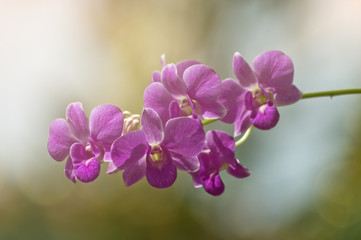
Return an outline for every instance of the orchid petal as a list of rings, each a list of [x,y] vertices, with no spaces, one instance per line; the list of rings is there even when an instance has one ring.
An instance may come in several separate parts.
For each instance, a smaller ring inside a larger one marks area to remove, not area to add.
[[[150,108],[156,111],[161,119],[164,126],[168,119],[170,119],[169,106],[170,103],[175,100],[165,88],[162,83],[160,83],[156,82],[151,84],[145,89],[144,96],[144,108]]]
[[[238,159],[237,159],[235,164],[231,165],[227,168],[227,172],[233,176],[237,178],[244,178],[250,176],[251,172],[245,167],[240,164]]]
[[[85,161],[78,165],[77,166],[75,170],[75,174],[76,176],[80,181],[85,183],[93,181],[99,176],[100,170],[100,163],[97,158],[94,157],[90,159],[86,161]]]
[[[235,143],[234,138],[230,135],[224,132],[216,130],[212,131],[208,131],[206,135],[206,141],[209,148],[213,156],[214,154],[218,160],[219,159],[223,162],[230,163],[228,164],[233,164],[236,162],[235,155]]]
[[[192,177],[193,181],[194,187],[197,188],[203,187],[203,184],[201,179],[198,173],[199,172],[194,172],[196,173],[190,173]]]
[[[254,71],[257,77],[259,84],[265,87],[282,88],[286,88],[292,84],[294,72],[294,69],[292,61],[289,57],[280,51],[269,51],[259,55],[254,59],[253,63]]]
[[[220,166],[216,165],[215,166],[216,162],[213,161],[213,159],[209,154],[205,153],[202,153],[198,155],[198,156],[200,163],[200,169],[198,173],[200,177],[203,186],[206,191],[207,192],[212,195],[217,196],[223,193],[224,189],[224,185],[219,175],[219,170]]]
[[[177,175],[177,171],[175,166],[174,165],[170,154],[166,147],[162,148],[163,159],[160,161],[153,161],[150,155],[149,151],[146,158],[146,176],[147,180],[151,186],[158,188],[165,188],[169,187],[175,182]]]
[[[214,161],[214,158],[211,157],[209,153],[203,152],[202,152],[198,154],[197,157],[199,160],[200,164],[200,168],[198,172],[201,177],[210,175],[213,172],[217,172],[220,170],[222,163],[218,161]]]
[[[218,102],[213,102],[211,103],[204,103],[200,104],[200,116],[205,119],[217,119],[222,117],[226,115],[227,111],[224,105]]]
[[[151,82],[151,83],[156,82],[161,82],[161,73],[158,71],[154,71],[152,75]]]
[[[179,154],[173,152],[171,153],[173,160],[173,162],[178,169],[183,170],[189,172],[195,172],[199,170],[200,166],[200,165],[199,161],[197,157],[189,157]]]
[[[113,162],[117,168],[124,169],[128,166],[132,165],[140,159],[145,155],[148,148],[148,144],[147,143],[146,138],[142,130],[136,130],[118,138],[113,144],[111,150],[111,157]]]
[[[103,158],[104,152],[102,148],[95,142],[90,138],[87,140],[89,141],[89,145],[93,154],[94,154],[94,156],[100,159]]]
[[[251,112],[247,110],[245,106],[243,106],[241,110],[237,113],[237,115],[236,119],[234,123],[234,135],[235,137],[238,136],[247,130],[252,124],[250,117]]]
[[[87,117],[86,117],[81,103],[79,102],[75,102],[77,103],[73,103],[69,104],[66,110],[66,117],[70,130],[75,137],[81,142],[85,144],[88,140],[88,138],[90,134],[89,129],[89,125]]]
[[[191,66],[198,64],[200,64],[199,62],[192,60],[185,60],[187,61],[183,61],[176,64],[177,72],[178,76],[183,79],[183,74],[185,70]]]
[[[162,141],[164,137],[164,133],[163,129],[162,122],[158,115],[153,109],[149,108],[144,108],[142,113],[141,122],[141,127],[144,134],[147,140],[148,144],[153,145],[158,144]]]
[[[109,104],[105,104],[97,107],[93,109],[90,115],[90,127],[91,137],[93,140],[101,142],[103,146],[106,151],[110,151],[111,144],[119,137],[121,136],[123,128],[124,117],[122,111],[116,106]]]
[[[165,66],[165,61],[166,63],[165,54],[162,54],[160,60],[162,67],[163,69]]]
[[[248,91],[245,94],[244,101],[244,105],[247,110],[254,110],[257,108],[253,106],[253,104],[255,100],[253,96],[252,92]]]
[[[274,127],[275,127],[278,122],[280,116],[278,111],[275,105],[270,101],[268,101],[267,104],[262,105],[258,110],[255,110],[251,112],[250,118],[253,125],[257,128],[264,130],[268,130]]]
[[[108,162],[108,165],[107,172],[105,173],[110,174],[114,174],[118,172],[119,170],[120,172],[120,169],[116,167],[112,160]]]
[[[211,68],[205,65],[199,64],[187,68],[184,72],[183,78],[185,83],[187,87],[187,93],[192,100],[196,100],[199,104],[206,103],[210,104],[217,101],[220,91],[221,84],[221,80],[218,74]]]
[[[94,157],[93,153],[91,151],[87,151],[85,147],[80,143],[76,143],[72,145],[70,149],[70,157],[72,158],[74,169],[76,169],[79,164],[90,159]]]
[[[146,168],[146,155],[143,155],[145,156],[133,164],[131,167],[125,169],[122,176],[123,176],[123,180],[127,188],[140,180],[145,176]]]
[[[177,101],[175,100],[171,102],[169,108],[170,118],[172,118],[179,117],[184,115],[181,110]]]
[[[236,119],[237,114],[241,109],[241,107],[244,101],[244,91],[239,84],[232,79],[225,79],[221,84],[221,91],[218,100],[221,104],[223,104],[226,109],[226,115],[220,119],[223,122],[231,124],[232,122],[233,124]]]
[[[84,146],[80,143],[77,143],[73,144],[70,150],[70,155],[72,159],[73,163],[74,172],[76,176],[80,181],[85,182],[90,182],[94,180],[99,176],[100,170],[100,164],[97,158],[90,152],[86,150]]]
[[[195,119],[186,117],[178,117],[168,121],[165,127],[163,144],[167,146],[170,151],[185,155],[186,156],[194,156],[198,154],[202,149],[204,143],[205,135],[202,124]]]
[[[186,87],[184,82],[178,75],[176,66],[173,64],[167,64],[163,69],[161,74],[161,80],[166,89],[172,94],[176,96],[182,96],[186,95]]]
[[[50,133],[47,144],[47,148],[49,153],[54,160],[58,161],[63,161],[69,154],[70,149],[71,145],[77,141],[71,134],[67,123],[64,119],[59,119],[61,118],[54,120],[50,125],[49,131]]]
[[[292,104],[298,101],[302,96],[302,92],[294,85],[292,85],[287,88],[283,89],[276,89],[276,91],[274,97],[274,102],[276,106],[280,106]]]
[[[233,71],[237,78],[240,84],[243,88],[251,88],[252,86],[257,84],[257,80],[253,71],[249,65],[240,54],[241,53],[236,52],[233,57]]]
[[[65,168],[64,170],[66,177],[72,181],[72,182],[76,183],[76,174],[75,176],[72,160],[70,156],[69,156],[66,162]]]
[[[219,173],[215,173],[210,175],[208,176],[210,177],[203,179],[202,178],[203,186],[206,192],[214,196],[218,196],[222,194],[224,191],[225,187],[223,182],[219,175]]]

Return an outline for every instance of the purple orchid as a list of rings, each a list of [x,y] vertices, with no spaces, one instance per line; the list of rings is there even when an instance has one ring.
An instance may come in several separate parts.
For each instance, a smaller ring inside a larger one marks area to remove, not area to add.
[[[191,173],[193,178],[195,187],[203,187],[206,191],[206,192],[212,195],[217,196],[224,192],[224,183],[220,177],[219,172],[223,169],[227,169],[228,173],[237,178],[244,178],[249,176],[250,174],[249,170],[240,164],[238,159],[235,158],[235,142],[232,136],[224,132],[220,131],[209,131],[206,135],[206,140],[203,151],[197,156],[200,162],[200,168],[197,172]]]
[[[149,108],[144,108],[141,119],[141,130],[133,131],[122,136],[113,143],[111,150],[111,155],[113,162],[117,168],[124,170],[123,175],[124,182],[126,186],[130,186],[140,180],[145,176],[150,185],[157,188],[165,188],[171,186],[177,178],[177,168],[191,172],[197,171],[199,167],[199,162],[196,156],[202,149],[205,138],[203,127],[198,121],[192,118],[182,117],[171,119],[167,121],[164,128],[161,120],[158,114],[153,110]]]
[[[221,103],[227,108],[227,114],[221,120],[227,123],[235,123],[235,135],[237,136],[253,124],[257,128],[265,130],[273,128],[277,123],[279,119],[279,113],[276,107],[291,104],[296,102],[301,98],[302,94],[299,90],[293,83],[294,67],[291,59],[280,51],[268,51],[256,57],[253,62],[253,70],[238,52],[235,53],[233,59],[233,70],[240,84],[238,84],[229,79],[222,82],[222,87],[221,94],[219,98]]]
[[[52,158],[58,161],[62,161],[67,158],[65,169],[65,174],[71,181],[76,182],[76,178],[83,182],[90,182],[96,179],[100,172],[100,163],[103,161],[111,161],[110,156],[110,148],[115,139],[121,136],[123,128],[123,113],[118,107],[108,104],[99,106],[93,109],[90,115],[90,121],[86,118],[81,102],[69,104],[66,111],[66,120],[61,118],[54,120],[50,126],[50,134],[47,145],[48,151]]]
[[[152,83],[146,89],[144,93],[144,108],[151,108],[157,112],[164,124],[171,118],[182,116],[196,115],[204,119],[220,118],[226,114],[226,108],[217,100],[220,93],[221,80],[218,74],[211,68],[205,65],[200,64],[195,61],[184,61],[177,64],[168,64],[164,66],[164,60],[162,61],[163,67],[162,72],[154,72],[152,78]]]

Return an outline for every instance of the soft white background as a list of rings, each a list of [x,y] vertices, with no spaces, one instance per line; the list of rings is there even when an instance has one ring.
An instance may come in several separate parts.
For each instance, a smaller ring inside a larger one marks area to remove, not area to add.
[[[259,53],[275,49],[281,50],[291,57],[295,66],[295,83],[304,93],[319,91],[361,87],[361,1],[247,1],[201,1],[183,1],[171,3],[166,1],[124,2],[116,11],[107,5],[113,1],[78,1],[62,0],[4,1],[0,3],[0,140],[0,205],[7,195],[6,186],[10,184],[17,186],[27,198],[41,206],[56,204],[71,193],[72,187],[63,185],[67,180],[63,174],[63,163],[57,163],[48,156],[46,146],[49,124],[56,118],[64,118],[66,105],[74,101],[81,101],[87,113],[95,106],[106,103],[116,104],[123,110],[140,112],[142,108],[142,92],[149,83],[152,71],[160,69],[160,55],[165,52],[168,62],[175,62],[187,59],[195,59],[211,66],[224,78],[233,77],[231,65],[233,53],[238,50],[250,64]],[[187,174],[180,174],[178,181],[186,183],[174,186],[180,195],[191,195],[194,215],[208,222],[207,213],[211,208],[218,223],[219,232],[224,231],[240,236],[249,236],[258,231],[271,232],[295,218],[313,201],[322,185],[333,176],[326,172],[341,160],[341,156],[345,153],[353,135],[353,129],[360,127],[360,96],[343,96],[332,98],[308,99],[280,109],[281,117],[279,124],[273,130],[265,132],[256,129],[247,142],[236,150],[238,157],[252,172],[251,178],[239,180],[223,175],[227,191],[219,198],[210,197],[200,189],[194,191]],[[211,126],[232,131],[232,127],[217,123]]]

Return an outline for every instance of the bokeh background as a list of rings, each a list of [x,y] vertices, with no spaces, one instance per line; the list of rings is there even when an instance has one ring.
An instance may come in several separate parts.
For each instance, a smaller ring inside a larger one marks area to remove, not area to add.
[[[209,196],[203,189],[194,189],[191,178],[185,173],[179,173],[176,183],[169,189],[158,190],[150,187],[144,179],[130,188],[125,188],[120,174],[108,175],[103,171],[97,180],[88,184],[70,182],[63,174],[65,162],[58,163],[48,155],[46,147],[49,124],[56,118],[64,118],[66,106],[75,101],[82,102],[87,114],[97,105],[111,103],[131,112],[140,113],[142,109],[144,88],[149,84],[152,71],[161,69],[160,56],[166,54],[167,63],[190,59],[197,60],[214,68],[222,78],[232,77],[232,55],[237,50],[250,62],[261,52],[276,49],[281,50],[292,58],[295,66],[295,83],[304,92],[310,92],[361,87],[361,0],[252,1],[181,0],[177,1],[155,0],[144,1],[89,0],[20,0],[14,1],[0,0],[0,160],[0,239],[241,239],[361,239],[361,117],[360,96],[308,99],[280,109],[281,117],[279,124],[270,131],[255,130],[247,142],[237,149],[237,156],[253,173],[248,179],[235,179],[223,173],[222,177],[226,185],[226,192],[220,197]],[[208,129],[222,129],[231,133],[233,127],[214,122]]]

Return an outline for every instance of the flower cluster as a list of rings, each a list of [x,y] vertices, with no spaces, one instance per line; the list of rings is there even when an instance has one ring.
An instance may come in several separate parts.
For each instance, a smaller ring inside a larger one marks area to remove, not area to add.
[[[99,106],[93,109],[88,120],[80,103],[73,103],[68,106],[66,112],[66,119],[55,119],[50,126],[50,135],[48,141],[48,150],[51,157],[58,161],[67,160],[65,167],[65,175],[72,181],[91,182],[99,176],[101,163],[108,162],[107,174],[112,174],[121,171],[125,185],[130,186],[145,177],[150,185],[157,188],[168,188],[175,182],[178,169],[188,172],[193,179],[195,187],[203,187],[207,193],[217,196],[224,192],[224,184],[220,176],[220,171],[225,169],[231,175],[237,178],[247,177],[251,174],[246,167],[242,166],[235,156],[236,143],[233,136],[218,130],[204,131],[202,120],[215,119],[234,125],[234,136],[240,135],[253,126],[259,129],[266,130],[273,128],[279,120],[278,106],[292,104],[299,100],[302,94],[293,84],[293,65],[291,59],[280,51],[268,51],[256,57],[252,69],[239,53],[235,53],[233,59],[233,70],[237,80],[229,79],[224,80],[210,67],[195,61],[184,61],[177,64],[165,64],[164,55],[161,59],[162,70],[153,72],[151,83],[144,91],[144,108],[141,115],[121,111],[118,107],[109,104]]]

